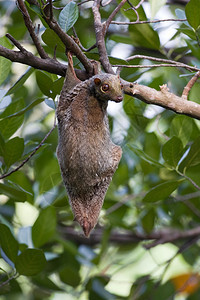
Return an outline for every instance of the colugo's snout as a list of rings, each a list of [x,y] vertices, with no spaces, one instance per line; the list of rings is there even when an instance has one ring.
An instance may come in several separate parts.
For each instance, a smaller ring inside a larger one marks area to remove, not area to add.
[[[94,89],[94,93],[98,100],[110,100],[116,102],[121,102],[123,99],[123,86],[120,81],[120,77],[118,75],[106,74],[98,74],[100,75],[95,75],[91,80],[93,83]]]
[[[116,98],[115,102],[121,102],[123,100],[123,96],[121,95],[122,96],[117,96],[117,100]]]

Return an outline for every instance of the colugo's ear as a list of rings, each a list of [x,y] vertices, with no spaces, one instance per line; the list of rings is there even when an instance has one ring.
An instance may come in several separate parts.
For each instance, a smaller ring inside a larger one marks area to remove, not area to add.
[[[98,77],[94,79],[94,82],[97,86],[101,84],[101,81]]]

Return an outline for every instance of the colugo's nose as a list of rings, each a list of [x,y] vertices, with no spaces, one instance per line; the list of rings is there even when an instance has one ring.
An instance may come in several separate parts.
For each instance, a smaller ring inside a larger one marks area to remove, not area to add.
[[[123,96],[117,96],[117,98],[116,102],[121,102],[123,100]]]

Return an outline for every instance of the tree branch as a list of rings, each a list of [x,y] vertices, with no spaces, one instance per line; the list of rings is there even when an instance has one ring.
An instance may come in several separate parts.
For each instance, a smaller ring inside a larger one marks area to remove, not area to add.
[[[70,36],[63,31],[57,22],[53,17],[53,14],[51,18],[43,15],[44,19],[50,28],[56,33],[68,50],[74,54],[80,61],[83,65],[86,71],[90,76],[93,75],[93,66],[89,59],[86,56],[81,50],[80,48]],[[30,3],[32,3],[32,0],[26,0]],[[34,2],[36,6],[38,3]],[[51,6],[50,9],[51,11]],[[23,0],[19,0],[21,1]]]
[[[20,10],[23,16],[24,20],[24,22],[26,26],[35,45],[41,58],[45,59],[49,57],[45,51],[44,50],[38,38],[38,37],[35,32],[35,28],[30,17],[27,9],[23,0],[17,0],[17,3]]]
[[[131,84],[127,81],[121,80],[122,83],[124,87],[124,92],[129,95],[137,98],[148,104],[153,104],[166,108],[175,112],[179,114],[184,114],[193,118],[200,120],[200,104],[196,103],[192,101],[187,101],[182,98],[175,95],[169,92],[167,85],[164,85],[159,88],[162,90],[158,91],[156,90],[143,85],[135,84]]]
[[[129,22],[115,21],[111,21],[111,24],[122,25],[129,25],[144,24],[159,23],[164,22],[168,22],[172,21],[181,22],[187,21],[187,19],[172,19],[174,18],[170,19],[156,20],[154,20],[150,21],[152,20],[137,21]]]
[[[170,229],[162,230],[148,234],[128,231],[121,233],[117,231],[112,231],[109,238],[109,243],[124,244],[129,244],[147,241],[154,241],[146,244],[144,246],[147,250],[157,245],[166,243],[179,241],[183,239],[189,239],[197,237],[198,238],[200,234],[200,225],[198,227],[184,231],[174,229]],[[59,226],[59,231],[65,239],[70,240],[79,244],[94,245],[100,243],[103,235],[104,228],[100,227],[96,227],[91,234],[89,239],[80,234],[79,232],[75,231],[73,227],[65,226]]]
[[[45,18],[45,20],[49,26],[58,36],[64,44],[68,50],[74,54],[80,61],[83,65],[88,74],[93,75],[93,66],[91,62],[82,51],[80,48],[71,37],[64,32],[55,20],[55,19],[52,18],[52,20]]]
[[[96,37],[96,44],[99,51],[100,59],[100,61],[105,71],[108,73],[114,74],[114,72],[108,58],[107,52],[104,39],[104,28],[102,23],[101,22],[101,16],[99,11],[100,7],[100,0],[94,0],[94,3],[92,8],[94,17],[94,25]]]
[[[187,84],[184,89],[182,95],[182,99],[183,97],[186,101],[187,100],[189,93],[191,89],[200,76],[200,71],[198,71],[191,79]]]
[[[173,110],[175,112],[180,114],[184,114],[196,119],[200,119],[200,105],[194,102],[190,101],[186,101],[182,98],[175,95],[169,92],[166,88],[162,88],[161,91],[156,91],[155,89],[145,86],[137,84],[133,84],[124,80],[122,80],[124,87],[124,92],[129,95],[137,98],[141,100],[146,103],[161,106],[167,109]],[[66,65],[62,64],[55,60],[50,58],[46,59],[42,59],[33,55],[31,52],[27,51],[24,52],[11,50],[4,47],[0,45],[0,55],[12,61],[17,62],[31,66],[37,69],[45,70],[46,71],[63,76],[65,76],[65,74],[67,67]],[[80,70],[76,70],[76,73],[79,79],[84,80],[89,77],[85,72]],[[199,70],[199,69],[181,63],[181,67],[189,68]]]
[[[26,50],[22,52],[20,51],[16,51],[8,49],[0,45],[0,56],[2,56],[14,62],[22,63],[23,64],[34,67],[36,69],[44,70],[45,71],[59,75],[64,77],[67,69],[67,65],[61,63],[54,59],[50,58],[46,59],[42,59],[33,55],[32,53]],[[84,80],[88,78],[88,74],[85,71],[76,69],[76,74],[77,76],[80,80]]]
[[[32,53],[26,50],[25,52],[11,50],[4,47],[0,45],[0,56],[2,56],[14,62],[18,62],[27,65],[34,67],[34,68],[43,70],[56,74],[63,76],[65,76],[66,68],[67,70],[67,65],[62,64],[55,60],[50,58],[46,59],[42,59],[33,55]]]

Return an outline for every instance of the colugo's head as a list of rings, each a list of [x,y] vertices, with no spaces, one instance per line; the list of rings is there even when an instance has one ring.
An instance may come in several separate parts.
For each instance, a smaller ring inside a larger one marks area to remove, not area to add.
[[[119,76],[110,74],[99,74],[101,75],[96,75],[92,77],[92,84],[96,98],[100,100],[109,100],[117,102],[121,102],[123,99],[122,87]]]

